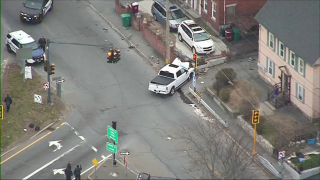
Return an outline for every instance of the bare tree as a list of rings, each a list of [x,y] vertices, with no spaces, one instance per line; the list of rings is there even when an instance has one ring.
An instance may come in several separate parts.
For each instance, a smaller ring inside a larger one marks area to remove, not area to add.
[[[191,159],[190,166],[184,167],[190,175],[195,179],[249,179],[254,178],[254,174],[251,168],[255,166],[252,158],[246,154],[245,150],[225,133],[224,133],[222,129],[218,128],[216,124],[211,122],[198,119],[190,119],[181,123],[181,129],[175,133],[177,139],[185,140],[188,145],[187,152],[189,158]]]

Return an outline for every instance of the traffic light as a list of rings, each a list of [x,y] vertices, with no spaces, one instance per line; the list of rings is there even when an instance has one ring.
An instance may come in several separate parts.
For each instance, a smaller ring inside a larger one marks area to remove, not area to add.
[[[121,50],[115,50],[115,61],[117,62],[122,59],[120,57],[121,55]]]
[[[193,53],[193,59],[195,63],[195,68],[197,68],[198,63],[197,58],[197,54],[195,53]]]
[[[48,61],[46,60],[44,60],[44,71],[47,72],[47,67]]]
[[[252,124],[259,124],[260,122],[260,110],[253,110],[252,113]]]
[[[110,60],[106,62],[111,63],[115,62],[114,61],[114,50],[112,49],[111,48],[107,54],[108,57],[106,58]]]
[[[55,74],[55,64],[53,63],[51,64],[50,65],[50,74],[49,72],[50,75]]]

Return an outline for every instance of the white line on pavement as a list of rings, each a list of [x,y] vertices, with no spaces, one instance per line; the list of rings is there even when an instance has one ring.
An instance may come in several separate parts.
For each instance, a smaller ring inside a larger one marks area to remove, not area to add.
[[[94,146],[90,147],[96,152],[98,151]]]
[[[13,148],[4,153],[1,154],[1,157],[10,152],[18,147],[19,146],[17,146]]]
[[[46,164],[30,174],[22,179],[22,180],[26,180],[33,176],[50,165],[54,163],[54,162],[58,160],[69,153],[82,145],[84,141],[81,142],[81,143],[75,146],[64,153],[51,161]]]
[[[107,155],[109,156],[105,156],[103,155],[100,157],[104,158],[97,163],[99,164],[108,158],[112,156],[112,154]],[[87,172],[96,166],[93,166],[95,165],[92,166],[81,173],[81,175],[85,174]]]

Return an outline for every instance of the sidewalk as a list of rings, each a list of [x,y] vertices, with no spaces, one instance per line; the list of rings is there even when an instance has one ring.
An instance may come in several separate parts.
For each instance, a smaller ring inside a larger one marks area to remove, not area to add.
[[[136,173],[132,171],[128,168],[127,171],[127,175],[125,166],[121,162],[117,160],[117,165],[114,166],[114,170],[112,167],[112,160],[113,159],[109,158],[103,163],[98,165],[95,173],[95,170],[90,171],[88,175],[82,177],[89,179],[89,180],[106,179],[136,179],[137,175]],[[113,176],[112,173],[112,172],[114,172]]]

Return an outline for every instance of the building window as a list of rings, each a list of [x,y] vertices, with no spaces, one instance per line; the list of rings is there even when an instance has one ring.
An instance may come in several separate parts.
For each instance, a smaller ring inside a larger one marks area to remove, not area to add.
[[[274,62],[270,59],[268,57],[267,62],[267,70],[270,75],[274,76]]]
[[[207,13],[208,7],[208,0],[204,0],[204,12]]]
[[[216,19],[216,4],[213,0],[212,2],[212,18],[215,19]]]
[[[274,35],[273,34],[269,32],[269,40],[268,44],[270,48],[274,49]]]
[[[235,8],[236,4],[231,4],[233,5],[226,5],[226,8],[227,14],[231,15],[235,15]]]
[[[304,102],[304,89],[302,85],[298,84],[297,85],[297,98],[302,102]]]
[[[285,49],[284,45],[280,40],[279,42],[279,51],[278,49],[279,53],[278,51],[280,58],[281,56],[284,60],[284,53]]]
[[[290,58],[289,62],[290,60],[290,64],[294,69],[295,65],[295,53],[292,51],[290,51]]]
[[[304,62],[300,57],[299,59],[299,63],[298,66],[299,64],[298,68],[298,72],[302,75],[304,75],[304,69],[305,67]]]

